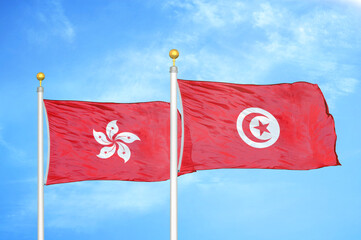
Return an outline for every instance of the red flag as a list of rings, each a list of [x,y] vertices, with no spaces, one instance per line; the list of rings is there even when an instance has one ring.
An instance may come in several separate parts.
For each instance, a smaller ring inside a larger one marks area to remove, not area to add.
[[[335,150],[336,136],[333,117],[329,114],[327,105],[321,91],[317,85],[304,82],[289,84],[263,85],[247,85],[213,82],[178,80],[183,106],[185,129],[189,129],[185,134],[184,152],[190,154],[196,170],[227,168],[259,168],[304,170],[336,165],[340,165]]]
[[[170,108],[169,103],[161,102],[136,103],[130,104],[106,103],[72,101],[64,101],[44,100],[49,123],[50,155],[46,185],[87,180],[117,180],[140,181],[160,181],[169,179],[169,170],[170,155],[169,150],[170,142],[169,138],[170,130]],[[194,171],[192,165],[186,159],[182,164],[180,175],[186,173]],[[179,141],[180,142],[181,129],[179,126]]]

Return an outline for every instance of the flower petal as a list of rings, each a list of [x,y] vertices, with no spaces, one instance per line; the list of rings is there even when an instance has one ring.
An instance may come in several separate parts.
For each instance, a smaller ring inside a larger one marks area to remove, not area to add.
[[[119,130],[119,129],[116,123],[117,121],[118,120],[114,120],[112,121],[107,125],[106,130],[107,135],[111,141],[112,140],[113,140],[114,133],[115,135]]]
[[[121,132],[123,133],[119,133],[116,137],[115,140],[121,140],[127,143],[131,143],[137,140],[140,140],[140,138],[136,135],[132,133],[128,132]]]
[[[103,147],[100,152],[97,156],[100,158],[101,158],[105,159],[110,157],[114,154],[116,149],[116,145],[114,144],[113,146],[109,147]]]
[[[109,145],[112,143],[108,141],[104,133],[100,132],[96,132],[93,128],[93,135],[96,141],[99,143],[103,145]]]
[[[119,156],[119,157],[123,158],[126,163],[130,158],[131,154],[131,153],[128,147],[124,144],[120,142],[117,142],[117,143],[119,146],[118,152],[117,152]]]

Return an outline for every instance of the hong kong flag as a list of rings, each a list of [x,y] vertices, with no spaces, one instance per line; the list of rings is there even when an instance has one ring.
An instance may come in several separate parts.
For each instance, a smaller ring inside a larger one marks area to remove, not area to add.
[[[178,80],[183,106],[185,130],[184,153],[190,155],[196,170],[227,168],[249,168],[305,170],[337,165],[341,165],[335,152],[336,135],[333,117],[329,113],[328,108],[322,93],[317,85],[304,82],[289,84],[261,85],[244,85],[227,83],[196,81]]]
[[[61,183],[89,180],[116,180],[139,181],[160,181],[169,179],[170,154],[169,150],[170,142],[170,108],[169,103],[161,102],[134,103],[130,104],[66,101],[44,100],[49,123],[50,149],[48,171],[46,185]],[[182,168],[179,175],[195,171],[186,154],[186,156],[182,163]],[[179,126],[179,141],[181,136],[181,130]]]

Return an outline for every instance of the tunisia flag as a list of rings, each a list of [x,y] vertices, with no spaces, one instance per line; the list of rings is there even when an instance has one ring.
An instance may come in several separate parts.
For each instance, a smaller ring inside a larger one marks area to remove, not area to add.
[[[46,185],[61,183],[89,180],[116,180],[139,181],[160,181],[169,179],[170,171],[170,137],[170,103],[160,102],[135,103],[130,104],[66,101],[44,100],[49,123],[50,149],[48,171]],[[189,161],[189,157],[186,157],[179,175],[194,171],[193,166]],[[181,130],[179,126],[179,141],[181,136]]]
[[[247,85],[213,82],[178,80],[183,105],[185,132],[184,153],[190,155],[196,170],[227,168],[248,168],[304,170],[336,165],[340,165],[335,151],[336,135],[333,117],[329,114],[327,105],[321,91],[317,85],[304,82],[289,84],[263,85]]]

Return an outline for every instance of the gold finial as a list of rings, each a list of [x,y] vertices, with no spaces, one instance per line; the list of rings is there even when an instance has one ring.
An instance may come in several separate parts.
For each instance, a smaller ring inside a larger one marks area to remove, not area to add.
[[[172,57],[173,61],[173,66],[175,66],[175,59],[178,58],[179,54],[178,50],[174,49],[172,49],[171,51],[170,49],[169,55],[171,59]]]
[[[40,82],[40,87],[42,82],[45,78],[45,74],[41,72],[39,72],[36,76],[36,77]]]

